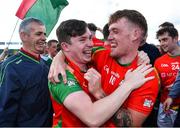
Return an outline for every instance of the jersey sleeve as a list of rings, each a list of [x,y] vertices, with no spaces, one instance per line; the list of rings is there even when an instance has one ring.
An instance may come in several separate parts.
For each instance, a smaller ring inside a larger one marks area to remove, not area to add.
[[[77,80],[75,78],[73,74],[66,70],[67,78],[67,82],[65,85],[63,82],[62,77],[60,77],[60,83],[57,83],[56,85],[50,82],[48,84],[50,92],[52,96],[58,103],[62,104],[67,96],[72,93],[77,91],[81,91],[82,89],[79,84]]]
[[[125,105],[126,107],[131,109],[137,111],[146,115],[148,115],[151,111],[152,110],[156,100],[157,94],[158,96],[159,86],[159,80],[157,75],[155,71],[154,70],[152,74],[151,72],[148,76],[156,75],[155,79],[151,80],[147,82],[141,87],[138,89],[133,91],[126,102],[125,101]]]

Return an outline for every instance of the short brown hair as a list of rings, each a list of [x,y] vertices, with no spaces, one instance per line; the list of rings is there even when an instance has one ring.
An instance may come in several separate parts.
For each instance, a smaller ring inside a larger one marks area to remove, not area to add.
[[[119,19],[124,18],[128,19],[130,21],[136,25],[137,25],[144,31],[143,35],[144,37],[147,33],[148,27],[147,28],[147,23],[145,17],[139,12],[135,10],[131,10],[126,9],[122,10],[119,10],[114,13],[110,16],[109,23],[109,25],[118,21]]]

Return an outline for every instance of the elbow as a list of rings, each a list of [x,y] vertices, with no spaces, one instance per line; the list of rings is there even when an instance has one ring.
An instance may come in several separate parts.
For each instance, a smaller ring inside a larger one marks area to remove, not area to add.
[[[84,118],[83,121],[88,127],[98,127],[102,125],[104,123],[101,121],[97,118],[86,117],[88,118]]]

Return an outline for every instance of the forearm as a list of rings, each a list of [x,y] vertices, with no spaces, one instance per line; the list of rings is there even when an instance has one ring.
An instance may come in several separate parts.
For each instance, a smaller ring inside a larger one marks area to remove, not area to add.
[[[120,127],[140,127],[147,117],[148,116],[140,112],[133,110],[129,108],[120,108],[115,114],[112,119],[113,119],[113,121],[115,125],[115,126]]]
[[[0,61],[3,61],[6,56],[5,52],[4,52],[0,54]]]
[[[90,122],[86,123],[87,125],[92,126],[99,126],[106,122],[109,118],[110,119],[113,115],[120,107],[129,95],[131,93],[132,89],[128,87],[129,86],[125,84],[127,83],[123,83],[124,85],[119,86],[115,91],[115,92],[108,96],[102,99],[95,102],[92,105],[89,110],[90,111],[86,111],[86,114],[83,115],[86,117],[82,117],[87,121],[89,121]],[[113,108],[112,106],[113,104]],[[94,124],[91,124],[92,123]]]
[[[58,62],[64,63],[65,59],[65,57],[62,51],[60,50],[55,57],[57,61],[58,59],[59,61]]]

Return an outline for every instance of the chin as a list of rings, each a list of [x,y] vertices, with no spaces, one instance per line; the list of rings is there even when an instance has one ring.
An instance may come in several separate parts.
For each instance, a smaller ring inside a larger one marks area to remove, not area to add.
[[[91,61],[91,58],[87,59],[86,57],[85,62],[87,63]]]

